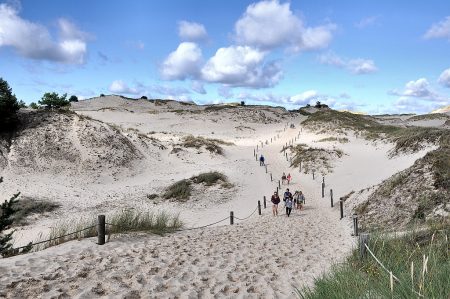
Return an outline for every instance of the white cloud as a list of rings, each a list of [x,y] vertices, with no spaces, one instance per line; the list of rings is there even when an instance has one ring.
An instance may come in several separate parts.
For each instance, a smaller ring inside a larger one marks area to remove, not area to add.
[[[450,40],[450,16],[447,16],[445,19],[438,23],[433,24],[429,30],[424,34],[424,38],[428,39],[437,38],[446,38]]]
[[[421,78],[415,81],[410,81],[405,85],[405,89],[403,93],[403,96],[422,97],[428,97],[434,94],[430,91],[429,87],[429,83],[426,78]]]
[[[319,93],[315,90],[309,90],[304,92],[303,92],[290,97],[288,102],[292,104],[303,105],[310,103],[310,102],[315,100],[318,99],[319,95]]]
[[[347,66],[350,71],[355,74],[368,74],[376,72],[378,70],[373,60],[365,59],[353,59],[348,61]]]
[[[337,27],[333,24],[329,24],[316,27],[304,27],[302,20],[293,14],[288,3],[280,4],[278,0],[272,0],[270,1],[262,1],[249,5],[244,14],[235,24],[235,36],[238,43],[255,47],[262,49],[271,49],[284,46],[288,46],[295,51],[312,50],[323,48],[327,46],[331,41],[332,37],[332,33]]]
[[[58,19],[59,39],[55,41],[46,27],[39,24],[28,21],[18,16],[18,11],[14,8],[6,4],[0,4],[0,47],[5,46],[14,48],[18,54],[24,57],[39,60],[43,60],[73,64],[84,64],[87,51],[87,40],[91,37],[87,33],[80,31],[76,26],[66,19]]]
[[[444,70],[441,74],[438,80],[438,82],[442,85],[450,88],[450,68]]]
[[[241,86],[257,88],[273,86],[278,83],[282,76],[282,72],[278,63],[274,62],[264,63],[266,53],[248,46],[232,46],[225,48],[219,48],[213,57],[209,59],[201,71],[202,77],[205,81],[224,84],[230,86]]]
[[[379,17],[380,16],[370,16],[362,19],[354,25],[359,29],[363,29],[370,26],[377,24]]]
[[[174,52],[170,53],[163,63],[161,67],[160,72],[163,78],[169,80],[183,80],[187,78],[194,78],[198,76],[201,65],[203,60],[202,57],[202,52],[198,45],[194,43],[190,42],[184,42],[179,44],[178,48]]]
[[[184,21],[180,21],[178,25],[178,33],[180,37],[183,41],[192,41],[190,42],[205,40],[207,37],[207,33],[205,27],[201,24],[193,22]]]
[[[344,68],[351,72],[351,73],[359,75],[364,74],[368,74],[376,72],[378,69],[375,64],[373,60],[360,58],[354,59],[345,59],[340,57],[333,52],[329,51],[329,52],[323,54],[318,57],[319,63],[327,65],[332,65],[340,68]]]
[[[136,88],[131,88],[125,83],[121,80],[116,80],[112,82],[108,89],[109,89],[110,92],[120,94],[131,94],[135,95],[141,93],[141,91]]]
[[[191,84],[191,89],[197,93],[201,94],[205,94],[207,93],[205,89],[204,88],[204,84],[202,82],[198,81],[193,81]]]

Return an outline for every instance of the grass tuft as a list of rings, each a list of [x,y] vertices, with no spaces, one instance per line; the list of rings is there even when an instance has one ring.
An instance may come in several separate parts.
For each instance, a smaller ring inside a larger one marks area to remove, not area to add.
[[[163,198],[167,199],[174,198],[178,200],[179,201],[187,201],[189,198],[191,194],[192,190],[191,181],[189,180],[184,179],[177,182],[176,182],[168,187],[163,195]]]
[[[200,184],[198,183],[203,183],[208,186],[211,186],[215,184],[219,181],[226,183],[227,181],[227,177],[223,174],[216,171],[212,172],[209,172],[200,174],[197,176],[192,177],[191,180],[195,183]]]
[[[197,137],[190,135],[183,138],[182,143],[181,145],[188,148],[194,148],[199,149],[203,147],[210,152],[216,154],[223,155],[223,149],[220,145],[234,145],[233,143],[222,141],[224,140],[206,138],[202,137]]]
[[[26,225],[30,223],[28,217],[34,214],[42,214],[53,211],[59,208],[61,205],[57,203],[51,201],[45,200],[36,200],[28,197],[24,197],[13,206],[18,211],[14,215],[14,223],[18,225]]]

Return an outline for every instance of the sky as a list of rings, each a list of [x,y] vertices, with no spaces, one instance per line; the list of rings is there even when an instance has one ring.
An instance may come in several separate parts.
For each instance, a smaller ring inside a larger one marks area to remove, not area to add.
[[[37,102],[45,92],[67,93],[85,99],[104,94],[118,94],[135,98],[141,97],[183,100],[203,104],[244,101],[248,104],[266,104],[294,109],[320,101],[335,109],[379,114],[388,113],[425,113],[450,104],[450,0],[410,1],[324,1],[254,1],[232,0],[222,1],[188,0],[143,1],[101,0],[39,0],[0,0],[0,76],[9,83],[17,97],[27,103]]]

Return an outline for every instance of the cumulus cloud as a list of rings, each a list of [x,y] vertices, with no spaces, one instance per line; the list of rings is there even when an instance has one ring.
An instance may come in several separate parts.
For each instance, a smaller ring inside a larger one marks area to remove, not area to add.
[[[450,68],[444,70],[441,74],[438,80],[438,82],[442,85],[450,88]]]
[[[354,59],[345,59],[340,57],[334,53],[330,51],[319,56],[318,61],[322,64],[335,66],[340,68],[344,68],[352,73],[357,75],[368,74],[376,72],[378,69],[375,64],[373,60],[360,58]]]
[[[112,82],[108,89],[109,89],[110,92],[118,94],[130,94],[134,95],[142,93],[140,92],[142,91],[137,88],[133,88],[129,87],[126,83],[121,80],[116,80]]]
[[[264,60],[266,53],[248,46],[231,46],[224,48],[219,48],[213,57],[210,58],[201,70],[203,80],[208,82],[221,83],[230,86],[241,86],[257,88],[270,87],[278,83],[282,76],[281,67],[277,62],[273,61],[265,63]]]
[[[316,27],[305,27],[301,19],[293,14],[290,8],[290,3],[285,3],[281,4],[278,0],[272,0],[270,1],[262,1],[249,5],[241,18],[235,23],[235,33],[236,41],[242,45],[247,45],[262,49],[271,49],[284,46],[288,46],[295,51],[312,50],[323,48],[328,46],[332,39],[332,33],[337,27],[333,24],[329,24]]]
[[[319,93],[315,90],[307,90],[307,91],[294,95],[290,97],[289,98],[288,102],[292,104],[300,105],[304,105],[310,103],[310,102],[318,99],[319,97]]]
[[[446,38],[450,40],[450,16],[447,16],[446,18],[438,23],[433,24],[429,30],[424,34],[424,38],[426,39],[441,38]]]
[[[163,78],[169,80],[183,80],[189,78],[194,78],[198,76],[201,65],[203,60],[202,56],[202,52],[196,43],[188,42],[183,42],[179,44],[177,49],[168,55],[168,56],[162,64],[160,71]]]
[[[207,32],[204,26],[204,25],[198,23],[185,21],[180,21],[178,24],[178,33],[180,38],[184,41],[192,41],[190,42],[206,40],[207,36]]]
[[[44,60],[72,64],[84,64],[87,51],[87,41],[90,37],[90,35],[78,29],[74,24],[67,20],[62,18],[58,20],[59,39],[55,40],[51,35],[48,29],[42,25],[28,21],[20,17],[17,9],[7,4],[0,4],[0,46],[11,47],[20,55],[27,58],[38,60]]]

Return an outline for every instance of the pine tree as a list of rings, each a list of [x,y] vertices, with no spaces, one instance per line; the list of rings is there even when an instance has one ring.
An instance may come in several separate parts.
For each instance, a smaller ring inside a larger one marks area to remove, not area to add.
[[[0,78],[0,131],[7,131],[11,129],[15,126],[17,122],[17,118],[16,113],[20,107],[16,97],[12,94],[12,90],[8,84],[8,82]]]
[[[16,209],[14,207],[18,200],[17,199],[20,193],[16,193],[9,199],[11,200],[6,200],[1,204],[0,209],[0,255],[4,256],[9,255],[8,252],[12,247],[11,241],[14,231],[5,234],[4,231],[10,228],[13,222],[12,216],[16,213]],[[3,178],[0,178],[0,183],[3,183]]]

